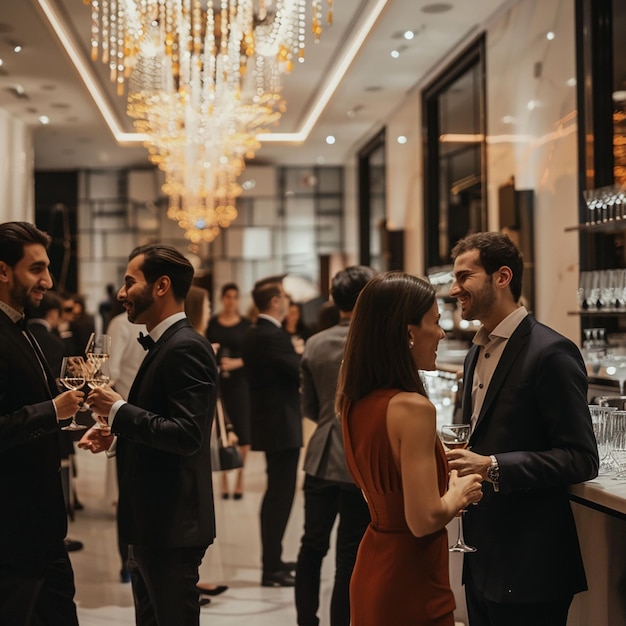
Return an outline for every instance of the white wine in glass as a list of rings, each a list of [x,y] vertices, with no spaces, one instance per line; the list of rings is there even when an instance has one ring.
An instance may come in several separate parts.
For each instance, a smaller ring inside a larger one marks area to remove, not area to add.
[[[471,432],[471,426],[468,424],[446,424],[441,427],[440,438],[444,446],[449,449],[467,449]],[[450,552],[456,552],[467,553],[476,552],[477,549],[465,543],[463,533],[462,518],[465,511],[461,511],[458,520],[458,533],[456,542],[448,548]]]
[[[64,357],[61,366],[60,381],[63,386],[69,390],[79,390],[86,384],[86,372],[84,360],[82,356],[71,356]],[[75,415],[73,415],[70,424],[61,428],[65,430],[73,431],[86,429],[86,426],[77,423],[75,419]]]

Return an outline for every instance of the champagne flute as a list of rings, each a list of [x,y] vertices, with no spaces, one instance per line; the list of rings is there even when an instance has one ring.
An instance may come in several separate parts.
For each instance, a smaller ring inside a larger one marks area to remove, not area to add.
[[[446,424],[441,427],[440,438],[444,446],[450,449],[467,449],[472,427],[468,424]],[[456,542],[448,548],[450,552],[456,552],[467,553],[476,552],[477,549],[465,543],[463,535],[462,517],[465,511],[463,509],[458,518],[458,533]]]
[[[90,337],[87,343],[85,350],[86,355],[89,361],[100,364],[104,363],[109,359],[111,343],[111,336],[107,334],[97,333],[91,333]]]
[[[71,356],[63,358],[60,375],[60,381],[63,386],[70,390],[79,390],[85,385],[86,379],[85,362],[82,356]],[[86,426],[77,423],[75,419],[75,415],[72,415],[71,423],[67,426],[63,426],[61,430],[66,430],[73,431],[86,429]]]
[[[85,351],[88,360],[87,367],[88,376],[87,380],[87,384],[92,390],[98,387],[102,387],[109,384],[111,380],[109,371],[107,365],[110,355],[111,339],[111,335],[100,333],[91,333],[90,337],[87,343]],[[108,424],[99,419],[97,415],[92,412],[92,417],[96,423],[96,427],[104,430],[108,430]]]

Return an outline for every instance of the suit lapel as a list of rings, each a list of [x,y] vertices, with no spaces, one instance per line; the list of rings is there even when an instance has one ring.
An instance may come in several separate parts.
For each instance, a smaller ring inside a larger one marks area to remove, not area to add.
[[[29,333],[30,342],[24,335],[19,327],[8,318],[5,313],[0,311],[2,318],[1,323],[5,330],[7,336],[15,345],[16,352],[23,355],[30,364],[34,371],[37,378],[43,381],[46,388],[51,398],[55,397],[56,383],[47,363],[34,337]]]
[[[139,368],[129,391],[128,399],[132,404],[136,399],[136,395],[140,386],[143,376],[150,365],[154,360],[159,352],[163,349],[165,344],[176,332],[182,328],[191,326],[190,322],[185,318],[175,323],[167,329],[155,344],[148,352],[141,364]]]
[[[520,351],[527,342],[532,324],[530,316],[527,316],[519,325],[509,339],[491,380],[480,411],[474,430],[477,430],[483,418],[491,406],[514,363]]]
[[[479,353],[479,345],[473,344],[466,357],[466,363],[463,384],[463,394],[462,405],[463,409],[462,413],[463,417],[463,423],[470,424],[472,412],[472,395],[473,377],[476,364]]]

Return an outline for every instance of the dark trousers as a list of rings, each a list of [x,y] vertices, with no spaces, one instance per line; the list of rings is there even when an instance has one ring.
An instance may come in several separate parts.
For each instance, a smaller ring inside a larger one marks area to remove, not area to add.
[[[269,574],[283,570],[282,549],[282,541],[289,517],[295,492],[298,464],[300,452],[300,448],[292,448],[274,452],[265,452],[267,481],[266,491],[262,502],[260,516],[263,572]]]
[[[62,541],[52,551],[49,557],[37,562],[24,562],[4,565],[0,565],[0,624],[6,626],[78,626],[78,621],[74,599],[75,590],[72,566]]]
[[[200,609],[196,587],[199,578],[198,569],[205,552],[205,548],[182,548],[170,549],[130,545],[128,553],[128,566],[131,576],[137,626],[198,626]]]
[[[574,596],[559,597],[545,603],[517,604],[498,603],[487,600],[471,581],[466,581],[465,591],[469,622],[470,626],[566,626],[569,608]]]
[[[370,521],[369,510],[360,490],[353,484],[326,480],[307,474],[304,485],[305,507],[304,530],[297,562],[296,575],[295,598],[298,626],[318,626],[319,622],[317,615],[319,604],[320,581],[322,562],[329,549],[330,537],[337,515],[339,515],[339,525],[337,531],[336,548],[335,576],[330,609],[330,626],[350,626],[350,614],[349,585],[360,541]]]

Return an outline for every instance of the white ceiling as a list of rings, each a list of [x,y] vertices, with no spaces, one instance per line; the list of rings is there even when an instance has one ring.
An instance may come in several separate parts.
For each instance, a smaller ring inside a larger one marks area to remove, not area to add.
[[[299,145],[265,142],[257,154],[256,162],[284,164],[342,163],[351,149],[382,128],[386,117],[400,104],[406,93],[429,77],[434,67],[462,43],[469,42],[495,14],[512,4],[512,0],[362,0],[334,0],[334,25],[325,27],[320,43],[307,43],[305,64],[297,64],[286,80],[283,94],[288,108],[274,132],[291,133],[299,131],[310,110],[327,85],[335,67],[342,61],[356,31],[382,8],[381,14],[306,140]],[[103,64],[89,59],[90,10],[82,0],[0,0],[0,108],[32,125],[34,132],[36,169],[105,168],[148,164],[146,150],[139,144],[130,147],[118,145],[50,25],[41,6],[45,1],[55,10],[81,50],[81,56],[93,73],[121,128],[129,133],[133,131],[131,120],[125,115],[125,97],[117,96]],[[402,35],[407,29],[416,33],[412,41],[406,41]],[[336,137],[335,145],[328,145],[324,139],[331,134]],[[38,120],[41,115],[49,116],[50,124],[42,125]],[[401,52],[395,60],[390,53],[394,48]],[[22,52],[13,52],[14,44],[22,45]]]

